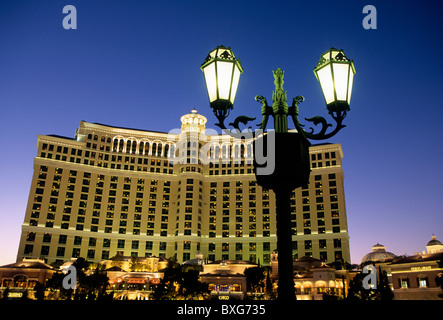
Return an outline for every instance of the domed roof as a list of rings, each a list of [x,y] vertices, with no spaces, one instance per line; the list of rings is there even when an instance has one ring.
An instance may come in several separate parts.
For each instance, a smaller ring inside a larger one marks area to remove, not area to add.
[[[387,252],[385,247],[381,244],[378,243],[372,247],[372,252],[371,252],[367,254],[363,257],[361,262],[362,264],[368,262],[381,262],[393,259],[397,256],[391,252]]]
[[[443,252],[443,243],[438,240],[437,240],[435,235],[433,235],[431,240],[427,243],[426,247],[428,254],[440,253]]]
[[[443,243],[436,239],[435,235],[433,235],[431,240],[428,242],[426,246],[430,246],[443,245]]]

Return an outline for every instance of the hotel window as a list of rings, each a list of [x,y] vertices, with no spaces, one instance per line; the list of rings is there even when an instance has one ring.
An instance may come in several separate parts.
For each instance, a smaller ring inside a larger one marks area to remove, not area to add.
[[[64,257],[65,253],[65,247],[58,247],[57,250],[57,257]]]
[[[184,254],[183,252],[183,261],[191,260],[190,259],[190,253],[189,252],[185,252]]]
[[[52,242],[51,241],[51,236],[53,236],[49,233],[45,233],[43,236],[43,242],[48,243]]]
[[[95,250],[93,249],[89,249],[87,253],[87,258],[90,259],[94,259],[95,255]]]
[[[184,241],[183,244],[183,250],[190,250],[191,248],[191,242],[189,241]]]
[[[101,259],[109,259],[109,250],[103,250],[102,253]]]
[[[72,252],[72,256],[73,258],[77,258],[80,257],[80,248],[74,248]]]
[[[327,252],[320,252],[320,260],[323,261],[327,261]]]
[[[34,246],[30,244],[26,244],[24,249],[24,253],[25,255],[32,254],[33,250],[33,248]]]
[[[35,239],[36,233],[34,232],[28,232],[27,234],[26,241],[30,241],[33,242]]]
[[[429,286],[429,282],[427,277],[423,276],[421,276],[417,279],[419,287],[421,288],[425,288]]]
[[[405,289],[409,287],[409,279],[405,278],[403,279],[399,279],[400,283],[400,288],[404,288]]]
[[[334,246],[334,248],[341,248],[342,244],[341,246],[341,239],[335,239],[333,240]]]
[[[326,239],[320,239],[319,242],[319,248],[321,249],[325,249],[326,247]]]

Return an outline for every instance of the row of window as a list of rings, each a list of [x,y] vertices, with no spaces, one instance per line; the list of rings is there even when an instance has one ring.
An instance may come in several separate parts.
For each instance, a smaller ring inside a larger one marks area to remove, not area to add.
[[[235,250],[236,260],[243,260],[243,251],[247,249],[250,255],[250,259],[255,255],[254,253],[257,249],[257,242],[250,242],[248,243],[223,243],[219,244],[213,243],[208,243],[208,255],[209,259],[215,260],[215,251],[220,248],[222,259],[228,260],[231,245]],[[117,240],[117,253],[123,255],[129,241],[131,250],[145,249],[145,257],[152,256],[153,245],[153,241],[141,241],[137,240],[127,241],[124,239]],[[292,246],[294,257],[298,258],[298,250],[304,249],[304,255],[311,256],[313,247],[312,240],[305,240],[302,244],[303,248],[299,248],[298,242],[294,241]],[[56,256],[60,258],[65,257],[66,253],[66,246],[68,237],[65,235],[59,235],[54,244],[58,244],[56,251]],[[50,246],[44,243],[51,243],[52,239],[52,235],[46,232],[43,236],[43,244],[40,251],[40,256],[49,256]],[[95,255],[97,243],[97,238],[89,237],[88,240],[87,259],[96,259]],[[73,247],[71,256],[75,258],[80,256],[81,252],[81,248],[77,247],[82,245],[82,236],[75,236],[73,240]],[[102,252],[101,259],[109,259],[109,249],[111,246],[111,239],[103,239]],[[28,243],[25,246],[24,255],[33,255],[34,245]],[[327,249],[327,239],[318,239],[318,249],[323,250]],[[263,252],[271,252],[271,242],[262,242],[262,248]],[[191,241],[183,241],[181,244],[184,251],[191,250]],[[333,239],[333,249],[340,249],[342,245],[340,239]],[[34,241],[36,236],[35,232],[28,232],[26,240],[30,242]],[[167,246],[167,242],[159,242],[158,251],[166,251]],[[327,255],[326,251],[320,251],[320,260],[327,261]],[[336,258],[341,258],[341,251],[335,251]],[[267,258],[262,261],[268,264],[270,255],[265,253]],[[131,256],[138,256],[138,251],[132,251]],[[197,242],[197,251],[200,251],[200,242]],[[178,243],[175,242],[174,250],[178,250]],[[190,257],[189,251],[184,258]]]
[[[416,284],[417,287],[421,288],[425,288],[429,287],[429,281],[428,277],[422,275],[415,278]],[[399,278],[398,280],[398,284],[399,288],[404,289],[412,288],[411,287],[410,278]],[[414,281],[414,279],[411,280]]]

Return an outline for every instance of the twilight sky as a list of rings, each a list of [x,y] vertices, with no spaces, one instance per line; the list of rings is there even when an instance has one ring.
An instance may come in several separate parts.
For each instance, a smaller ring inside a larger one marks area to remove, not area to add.
[[[373,0],[319,1],[137,1],[133,0],[99,1],[50,0],[44,1],[2,0],[0,6],[0,265],[15,262],[31,181],[38,134],[56,134],[73,138],[81,120],[117,126],[167,132],[180,126],[180,116],[195,108],[208,118],[207,128],[215,128],[216,119],[210,111],[203,75],[199,67],[210,50],[221,44],[232,48],[236,56],[241,58],[244,69],[231,118],[243,114],[260,118],[260,104],[254,101],[255,95],[262,95],[271,100],[274,87],[272,71],[279,67],[285,71],[284,87],[290,100],[301,94],[307,99],[300,106],[300,119],[320,115],[328,118],[320,88],[312,71],[322,53],[332,47],[345,50],[348,57],[354,60],[356,72],[350,112],[345,120],[346,128],[326,142],[341,143],[344,153],[345,191],[352,263],[357,263],[379,241],[395,254],[412,254],[423,249],[433,233],[443,242],[443,211],[440,202],[443,192],[443,152],[441,124],[443,113],[441,94],[443,86],[443,65],[440,58],[443,52],[443,4],[439,1],[377,1]],[[65,30],[62,26],[64,5],[74,5],[77,10],[77,30]],[[363,29],[363,7],[370,4],[377,8],[377,30]]]

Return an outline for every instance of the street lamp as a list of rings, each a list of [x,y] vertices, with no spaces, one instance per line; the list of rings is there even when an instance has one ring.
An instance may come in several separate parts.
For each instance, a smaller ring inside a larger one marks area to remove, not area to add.
[[[329,139],[345,126],[342,122],[349,110],[355,68],[352,61],[347,58],[343,51],[332,48],[322,55],[314,72],[321,86],[329,113],[336,123],[335,128],[331,131],[327,132],[329,128],[333,126],[320,116],[304,119],[316,126],[320,124],[322,129],[315,134],[313,129],[305,131],[298,118],[299,112],[299,104],[305,100],[303,96],[296,96],[289,107],[287,101],[287,95],[283,88],[284,71],[279,68],[273,72],[275,88],[272,95],[272,106],[268,105],[266,97],[256,95],[255,100],[261,103],[262,122],[258,125],[260,129],[253,132],[254,148],[254,172],[258,184],[264,188],[272,189],[276,196],[278,268],[279,277],[278,288],[278,300],[295,300],[295,294],[293,276],[292,240],[290,212],[290,196],[293,190],[309,183],[310,168],[309,149],[310,143],[307,139],[318,140]],[[240,75],[242,70],[239,60],[235,58],[232,49],[220,46],[211,51],[201,67],[204,73],[211,107],[219,122],[217,125],[226,133],[236,137],[240,131],[239,124],[246,124],[255,119],[247,116],[239,116],[230,124],[238,133],[232,132],[226,128],[224,121],[232,109]],[[273,167],[267,171],[269,164],[262,162],[257,150],[265,152],[268,157],[273,157]],[[270,115],[274,118],[274,131],[265,132]],[[287,117],[291,117],[296,130],[288,130]]]
[[[353,77],[355,73],[355,68],[353,62],[348,59],[342,50],[332,48],[322,55],[314,72],[321,86],[327,107],[330,112],[345,111],[349,111],[350,100],[352,91]]]
[[[229,112],[233,107],[240,77],[243,70],[239,59],[236,59],[231,49],[223,46],[219,46],[210,52],[201,67],[201,68],[204,73],[209,99],[211,108],[219,121],[217,125],[223,127],[224,125],[223,121],[229,114]]]

